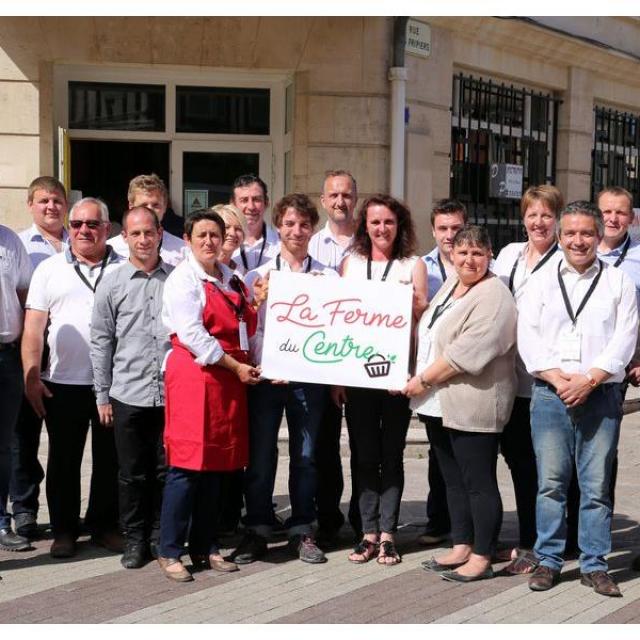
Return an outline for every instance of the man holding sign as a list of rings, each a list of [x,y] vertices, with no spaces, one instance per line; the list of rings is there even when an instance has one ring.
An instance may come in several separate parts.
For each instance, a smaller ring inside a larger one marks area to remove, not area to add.
[[[245,473],[246,535],[231,556],[237,564],[248,564],[262,557],[267,552],[267,541],[273,525],[272,498],[278,459],[277,444],[279,427],[285,410],[289,434],[289,486],[291,514],[284,525],[288,528],[289,550],[303,562],[320,563],[327,561],[323,553],[316,545],[312,532],[312,524],[315,519],[315,499],[317,480],[314,456],[317,436],[328,392],[326,385],[272,380],[265,380],[249,390],[250,461]],[[281,247],[276,257],[248,274],[245,282],[249,290],[255,283],[256,303],[266,302],[268,292],[269,274],[273,271],[336,275],[336,272],[308,256],[308,245],[319,218],[316,208],[306,195],[292,194],[281,199],[274,208],[273,222],[280,235]],[[258,330],[251,340],[251,358],[254,363],[261,363],[265,324],[266,304],[260,309]]]

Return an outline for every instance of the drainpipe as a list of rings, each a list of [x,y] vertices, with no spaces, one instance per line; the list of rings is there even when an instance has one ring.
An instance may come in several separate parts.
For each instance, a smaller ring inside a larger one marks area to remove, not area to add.
[[[409,17],[395,17],[393,23],[393,60],[388,76],[390,83],[391,102],[390,110],[390,193],[394,198],[404,199],[405,165],[405,117],[407,72],[404,61],[405,53],[406,28]]]

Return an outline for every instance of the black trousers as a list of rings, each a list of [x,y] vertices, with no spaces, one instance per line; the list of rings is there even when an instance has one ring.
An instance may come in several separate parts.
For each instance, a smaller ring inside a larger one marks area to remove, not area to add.
[[[166,470],[163,442],[164,416],[164,407],[141,407],[128,405],[110,397],[114,419],[113,425],[118,462],[118,479],[120,522],[128,542],[141,544],[149,540],[157,543],[159,535],[162,495]]]
[[[44,399],[46,412],[45,421],[49,439],[46,486],[47,498],[52,529],[55,536],[62,534],[79,535],[80,496],[80,468],[88,430],[91,425],[92,437],[92,469],[89,502],[85,517],[85,525],[95,535],[118,527],[118,507],[117,460],[113,429],[103,427],[99,421],[94,393],[91,386],[58,384],[45,382],[53,396]]]
[[[340,504],[344,486],[340,449],[340,440],[342,424],[342,412],[328,396],[316,444],[315,455],[318,483],[316,495],[317,516],[319,529],[330,531],[338,531],[344,522],[344,517],[340,509]],[[357,449],[354,442],[350,438],[350,459],[352,490],[348,518],[355,533],[360,534],[362,530],[362,525],[359,511],[356,484]]]
[[[430,423],[431,418],[418,414],[419,420],[424,424],[430,445],[428,451],[428,489],[426,505],[426,515],[427,519],[426,532],[437,534],[445,534],[449,532],[451,527],[447,499],[446,487],[438,461],[433,448],[432,431],[433,427]]]
[[[27,399],[23,397],[19,415],[14,434],[12,449],[12,471],[10,489],[13,514],[29,513],[37,517],[39,506],[40,485],[45,476],[43,468],[38,459],[38,454],[43,420],[36,415]]]
[[[375,533],[379,532],[394,533],[397,529],[401,499],[404,486],[403,454],[411,414],[407,397],[400,395],[393,395],[383,390],[347,388],[346,416],[351,442],[356,444],[357,456],[355,473],[359,506],[363,533]]]
[[[453,543],[472,545],[474,554],[489,556],[494,552],[502,521],[503,510],[497,482],[496,472],[498,449],[500,434],[469,432],[460,431],[443,427],[440,418],[429,418],[432,428],[433,445],[447,488],[447,496],[451,521],[451,534]]]
[[[510,470],[514,487],[519,527],[519,547],[532,550],[536,540],[536,522],[535,518],[537,489],[537,474],[536,461],[531,438],[530,409],[530,399],[517,397],[509,421],[506,425],[500,439],[500,449]]]

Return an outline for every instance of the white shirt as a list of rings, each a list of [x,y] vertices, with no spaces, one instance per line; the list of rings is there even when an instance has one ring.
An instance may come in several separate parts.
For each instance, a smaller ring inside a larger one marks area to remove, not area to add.
[[[572,328],[572,323],[564,303],[558,279],[558,264],[574,315],[599,270],[599,260],[595,261],[583,274],[579,273],[562,258],[553,268],[541,269],[531,277],[519,304],[518,333],[518,350],[529,373],[533,375],[548,369],[559,368],[568,373],[585,373],[592,368],[599,368],[611,374],[607,382],[622,382],[625,375],[625,368],[633,355],[638,333],[638,314],[634,284],[624,272],[603,263],[601,276],[596,288],[577,319],[576,328],[579,344],[579,357],[566,355],[567,336]]]
[[[251,245],[245,243],[232,254],[232,259],[248,273],[248,272],[257,268],[268,262],[278,254],[280,249],[280,241],[278,232],[270,225],[265,223],[265,232],[261,238],[255,243]],[[244,260],[242,254],[242,249],[244,249]]]
[[[32,271],[32,267],[28,255],[17,234],[7,227],[0,225],[0,343],[11,343],[16,341],[22,333],[23,319],[23,310],[17,295],[18,290],[24,291],[28,289]]]
[[[495,261],[492,270],[508,288],[513,272],[513,293],[518,310],[527,284],[535,267],[529,268],[526,261],[527,242],[509,243],[502,249]],[[517,390],[517,397],[530,398],[532,394],[533,377],[528,373],[519,353],[516,358],[516,374],[518,383]],[[557,269],[557,264],[563,255],[562,251],[558,248],[554,253],[538,270],[549,269]],[[542,255],[541,260],[546,257]]]
[[[160,249],[160,256],[164,262],[170,265],[175,266],[184,260],[185,256],[189,253],[188,248],[184,240],[164,230],[163,229],[162,242]],[[129,247],[123,236],[120,234],[108,240],[108,243],[118,254],[127,259],[129,258]]]
[[[18,234],[31,260],[34,269],[45,259],[60,252],[55,247],[41,232],[34,222],[32,226]],[[63,227],[61,244],[62,242],[61,252],[69,245],[69,239],[67,231]]]
[[[413,280],[413,271],[420,258],[417,256],[411,256],[400,260],[394,259],[387,275],[386,281],[391,282],[396,282],[404,284],[411,284]],[[367,259],[359,254],[351,253],[349,256],[345,272],[342,277],[367,280]],[[388,261],[371,261],[371,280],[381,280],[388,265]]]
[[[250,361],[256,364],[260,364],[262,355],[266,314],[266,304],[262,304],[258,311],[258,321],[256,333],[250,339]],[[277,259],[275,258],[247,274],[245,278],[245,284],[248,290],[250,298],[253,299],[253,286],[256,280],[263,277],[271,271],[278,270]],[[300,273],[308,273],[316,275],[321,274],[334,277],[338,277],[337,272],[314,259],[309,254],[305,259]],[[280,257],[280,270],[284,272],[291,272],[292,270],[288,262]]]
[[[222,263],[217,263],[223,277],[222,281],[206,273],[191,252],[187,257],[174,269],[165,282],[163,294],[162,321],[168,331],[169,335],[176,334],[180,342],[194,354],[196,363],[202,366],[216,364],[224,355],[224,351],[215,337],[209,334],[203,323],[203,313],[206,302],[204,282],[208,281],[226,291],[230,290],[229,283],[234,272]]]
[[[418,330],[418,349],[416,361],[416,374],[420,374],[436,360],[434,344],[438,330],[451,309],[455,306],[458,300],[451,297],[440,310],[437,318],[429,330],[432,318],[439,306],[430,306],[420,319]],[[410,408],[419,414],[434,417],[442,417],[442,411],[438,395],[438,385],[434,385],[423,394],[411,399]]]
[[[47,312],[50,320],[47,341],[50,350],[48,363],[42,375],[43,379],[56,383],[74,385],[93,385],[93,379],[90,355],[90,333],[91,319],[94,301],[94,292],[79,276],[74,267],[71,251],[68,249],[45,260],[34,270],[28,294],[26,308]],[[102,262],[93,267],[79,263],[81,271],[93,285],[102,270]],[[120,266],[124,262],[123,258],[113,251],[109,251],[109,257],[103,273],[103,277]]]
[[[350,242],[346,247],[339,244],[330,229],[328,220],[324,227],[311,238],[308,249],[310,255],[319,262],[333,269],[337,270],[343,259],[350,249]]]

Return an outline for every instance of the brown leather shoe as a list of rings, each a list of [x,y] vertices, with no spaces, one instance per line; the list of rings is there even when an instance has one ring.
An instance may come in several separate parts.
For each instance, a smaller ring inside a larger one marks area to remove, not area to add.
[[[184,567],[179,559],[162,557],[158,557],[157,561],[166,577],[174,581],[181,582],[188,582],[194,580],[193,576]],[[180,565],[181,569],[177,571],[169,571],[168,567],[173,565]]]
[[[607,572],[603,571],[596,571],[586,574],[582,573],[581,584],[586,586],[593,587],[595,592],[601,595],[612,597],[623,597],[618,586]]]
[[[92,535],[92,542],[97,545],[102,547],[114,553],[124,553],[125,541],[123,536],[117,531],[113,530],[108,531],[105,531]]]
[[[207,555],[190,555],[191,561],[194,569],[211,569],[216,571],[228,573],[237,571],[239,570],[238,565],[234,562],[227,561],[213,554]]]
[[[50,549],[50,554],[52,558],[69,558],[75,556],[76,552],[76,541],[74,537],[69,534],[60,534],[55,537]]]
[[[559,582],[560,575],[560,571],[552,569],[542,565],[540,565],[535,568],[528,581],[529,588],[534,591],[545,591],[550,589]]]

